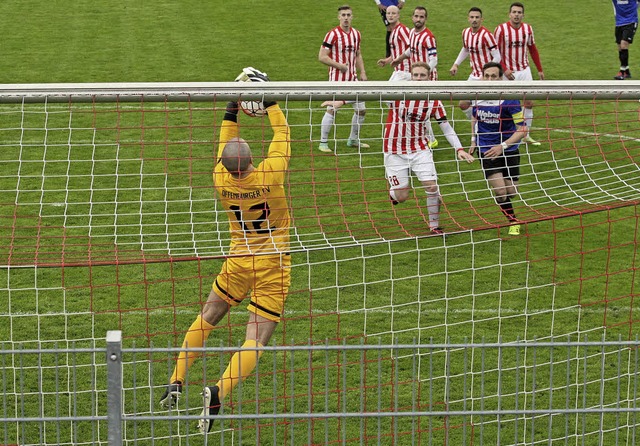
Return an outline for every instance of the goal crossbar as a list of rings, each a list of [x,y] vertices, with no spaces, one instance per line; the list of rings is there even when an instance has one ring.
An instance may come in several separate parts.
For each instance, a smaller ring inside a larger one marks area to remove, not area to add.
[[[432,99],[450,99],[455,100],[472,98],[481,99],[500,97],[505,98],[520,98],[524,95],[530,99],[545,99],[551,97],[558,99],[639,99],[640,81],[626,81],[624,90],[617,84],[606,81],[536,81],[526,82],[494,81],[400,82],[306,82],[272,82],[260,84],[232,82],[148,83],[89,83],[49,84],[7,84],[0,86],[0,103],[99,102],[139,102],[143,97],[145,102],[174,102],[220,100],[248,99],[295,100],[327,100],[337,97],[345,100],[416,99],[422,99],[426,94]]]

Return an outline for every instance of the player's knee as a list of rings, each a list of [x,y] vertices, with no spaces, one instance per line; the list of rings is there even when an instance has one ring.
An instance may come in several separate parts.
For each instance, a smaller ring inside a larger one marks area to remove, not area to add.
[[[393,196],[397,202],[402,203],[406,201],[408,199],[409,195],[409,190],[407,189],[394,189],[393,192]]]
[[[498,192],[496,191],[494,196],[496,204],[500,205],[506,202],[508,197],[507,196],[503,191]]]
[[[356,110],[355,114],[356,113],[359,116],[364,117],[366,114],[366,109],[359,109],[361,110]]]

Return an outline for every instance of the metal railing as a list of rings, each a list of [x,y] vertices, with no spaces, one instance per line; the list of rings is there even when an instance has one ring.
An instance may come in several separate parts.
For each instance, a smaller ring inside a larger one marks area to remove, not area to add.
[[[585,339],[575,340],[482,343],[376,344],[367,343],[275,346],[260,348],[265,352],[254,375],[235,389],[224,403],[204,444],[453,444],[541,444],[636,445],[640,441],[639,341],[593,341]],[[200,353],[204,360],[193,364],[178,409],[164,410],[157,405],[180,348],[124,347],[121,331],[110,331],[103,346],[32,349],[1,349],[3,408],[0,418],[2,444],[202,444],[204,438],[195,426],[202,409],[201,388],[216,381],[235,347],[209,347],[191,350]]]

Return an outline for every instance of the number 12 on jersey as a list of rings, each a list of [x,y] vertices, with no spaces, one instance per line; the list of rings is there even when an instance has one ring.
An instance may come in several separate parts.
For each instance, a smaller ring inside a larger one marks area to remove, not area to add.
[[[251,220],[245,220],[240,206],[234,205],[229,206],[229,208],[234,214],[236,219],[244,231],[249,233],[253,232],[257,234],[268,234],[274,228],[269,228],[267,222],[270,212],[269,206],[267,202],[263,202],[252,206],[247,210],[250,212],[261,212],[257,219]],[[248,223],[252,226],[250,229],[247,223]]]

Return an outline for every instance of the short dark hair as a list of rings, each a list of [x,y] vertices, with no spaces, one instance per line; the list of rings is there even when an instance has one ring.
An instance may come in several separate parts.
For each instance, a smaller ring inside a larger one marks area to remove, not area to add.
[[[515,7],[519,7],[523,9],[522,10],[523,14],[525,9],[523,3],[519,2],[514,2],[510,5],[509,12],[515,5]]]
[[[468,12],[469,13],[473,12],[476,11],[474,12],[479,12],[481,16],[483,15],[482,10],[478,7],[471,7]]]
[[[429,15],[428,14],[428,12],[426,8],[427,7],[421,6],[416,6],[414,9],[414,14],[416,10],[421,10],[425,11],[425,16]]]
[[[338,12],[345,10],[352,10],[352,8],[348,5],[346,4],[338,7]]]
[[[483,74],[488,69],[496,67],[499,71],[499,75],[502,76],[504,75],[504,70],[501,64],[496,62],[490,61],[483,65],[482,70]]]

